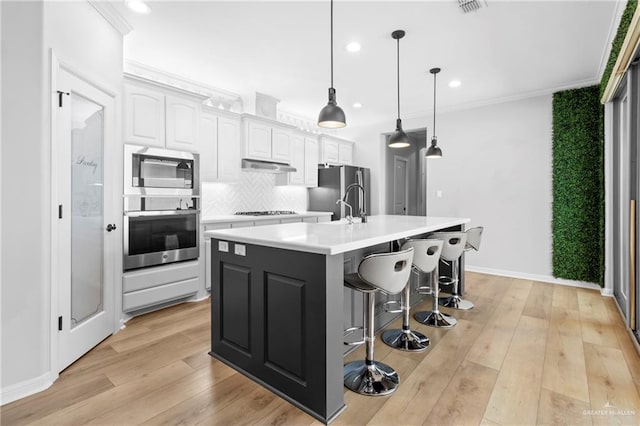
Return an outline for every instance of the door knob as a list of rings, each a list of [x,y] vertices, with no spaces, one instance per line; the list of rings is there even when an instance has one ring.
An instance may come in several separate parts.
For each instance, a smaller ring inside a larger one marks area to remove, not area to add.
[[[108,224],[106,228],[107,233],[108,232],[112,232],[110,231],[116,230],[116,225],[114,224]]]

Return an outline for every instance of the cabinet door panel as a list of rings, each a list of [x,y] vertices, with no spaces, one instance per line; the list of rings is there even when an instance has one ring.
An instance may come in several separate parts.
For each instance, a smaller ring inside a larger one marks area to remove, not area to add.
[[[200,155],[200,174],[202,182],[214,181],[218,179],[218,139],[217,117],[211,114],[203,113],[200,118],[199,137],[199,144],[198,151]]]
[[[197,150],[197,134],[199,111],[199,105],[194,102],[170,96],[166,96],[166,147],[173,149],[195,151]]]
[[[165,112],[164,95],[158,93],[150,90],[133,86],[125,86],[124,91],[124,142],[141,144],[151,146],[164,147],[165,139]]]
[[[295,135],[291,137],[292,152],[291,165],[296,168],[296,172],[289,173],[289,184],[296,185],[304,185],[305,165],[305,138],[300,135]]]
[[[316,187],[318,184],[318,140],[310,138],[305,138],[305,153],[304,160],[305,164],[304,171],[304,185],[311,187]]]
[[[240,121],[224,117],[218,117],[218,176],[220,180],[229,181],[237,181],[239,177],[241,165],[240,152]]]
[[[339,164],[339,148],[337,142],[325,140],[323,143],[323,162],[334,164]]]
[[[268,160],[271,159],[271,127],[260,123],[247,122],[247,156],[251,158]]]
[[[349,143],[339,143],[339,149],[338,160],[340,164],[352,165],[353,157],[353,146]]]
[[[289,132],[282,130],[274,128],[272,131],[272,147],[271,158],[275,161],[280,161],[289,163],[292,157],[291,136]]]

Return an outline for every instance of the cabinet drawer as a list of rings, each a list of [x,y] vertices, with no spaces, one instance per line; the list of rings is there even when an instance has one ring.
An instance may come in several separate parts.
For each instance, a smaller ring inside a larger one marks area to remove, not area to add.
[[[198,278],[199,270],[199,261],[174,264],[141,270],[132,272],[128,272],[123,275],[123,293],[126,293],[163,285],[179,281],[187,280],[193,278]]]
[[[197,293],[199,285],[199,277],[186,280],[164,285],[123,294],[123,311],[129,311],[138,309],[185,297]]]
[[[314,217],[316,216],[312,217],[306,217],[302,219],[302,222],[311,223],[317,223],[318,221],[318,217]]]

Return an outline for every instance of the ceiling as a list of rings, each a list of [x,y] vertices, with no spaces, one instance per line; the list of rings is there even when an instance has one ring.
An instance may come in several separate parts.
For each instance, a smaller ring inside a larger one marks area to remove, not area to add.
[[[334,6],[334,81],[338,104],[346,111],[348,126],[356,127],[387,121],[392,131],[397,112],[396,45],[390,34],[397,29],[405,29],[406,35],[400,42],[400,105],[402,118],[432,113],[433,103],[433,78],[428,69],[442,67],[437,81],[438,111],[459,109],[597,83],[602,74],[612,37],[625,2],[607,1],[507,1],[487,0],[478,11],[465,14],[460,11],[455,0],[439,1],[358,1],[336,0]],[[125,59],[129,59],[253,99],[256,91],[281,99],[278,109],[314,120],[327,101],[327,90],[330,84],[330,4],[328,0],[270,1],[237,1],[150,1],[151,15],[139,15],[129,11],[120,1],[112,3],[135,29],[125,37]],[[357,40],[363,47],[358,53],[346,52],[345,45]],[[463,84],[455,90],[447,85],[454,78]],[[362,102],[362,108],[354,109],[353,102]]]

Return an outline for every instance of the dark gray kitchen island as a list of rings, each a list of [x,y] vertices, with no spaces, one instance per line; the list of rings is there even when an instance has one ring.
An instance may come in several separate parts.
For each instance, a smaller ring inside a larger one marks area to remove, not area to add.
[[[248,228],[208,231],[205,236],[211,239],[212,255],[212,334],[211,355],[281,396],[319,420],[328,423],[344,409],[343,370],[343,271],[345,254],[368,249],[376,250],[383,244],[444,229],[463,229],[470,219],[414,216],[370,216],[367,223],[296,223]]]

